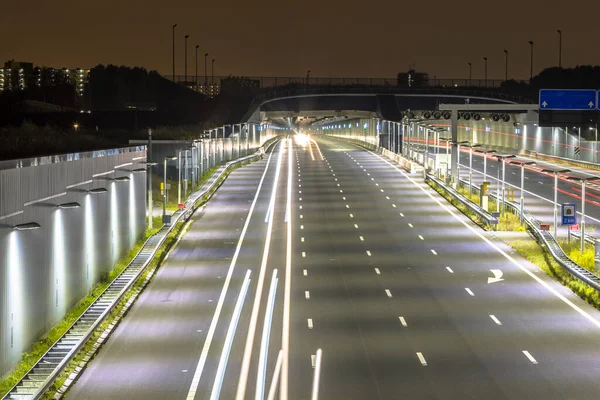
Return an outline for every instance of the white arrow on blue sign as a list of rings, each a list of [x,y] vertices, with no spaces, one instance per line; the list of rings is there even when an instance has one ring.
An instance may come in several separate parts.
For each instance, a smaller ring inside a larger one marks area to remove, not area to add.
[[[542,89],[539,93],[539,108],[542,110],[594,110],[598,108],[598,95],[596,90],[578,89],[569,89],[565,90],[561,89]]]

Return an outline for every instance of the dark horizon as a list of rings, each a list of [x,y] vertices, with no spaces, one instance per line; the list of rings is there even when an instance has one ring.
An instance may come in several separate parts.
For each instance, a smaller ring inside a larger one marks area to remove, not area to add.
[[[184,35],[188,34],[188,75],[195,75],[195,48],[198,44],[198,75],[204,75],[204,53],[209,52],[207,74],[211,74],[211,59],[216,58],[215,75],[278,76],[305,76],[308,69],[313,77],[391,77],[410,68],[441,78],[467,78],[469,71],[468,62],[473,64],[473,79],[484,78],[484,57],[488,57],[488,79],[505,79],[505,48],[509,53],[509,79],[528,79],[530,72],[530,40],[534,41],[534,75],[546,68],[558,65],[558,28],[563,32],[562,67],[600,64],[600,53],[596,51],[595,15],[600,14],[600,4],[580,1],[571,2],[568,8],[556,1],[546,2],[543,8],[514,0],[504,1],[502,9],[481,7],[481,2],[465,0],[450,8],[439,0],[430,1],[426,9],[420,4],[374,3],[366,10],[363,2],[351,0],[342,8],[335,4],[312,1],[279,3],[273,0],[267,0],[258,7],[242,2],[201,6],[189,0],[179,1],[179,7],[165,7],[163,2],[150,0],[140,5],[107,0],[101,3],[63,2],[60,8],[53,3],[33,6],[14,2],[6,4],[0,17],[0,61],[14,59],[42,66],[90,68],[98,64],[139,66],[171,75],[171,26],[176,23],[177,75],[184,75]],[[431,9],[441,10],[431,15]]]

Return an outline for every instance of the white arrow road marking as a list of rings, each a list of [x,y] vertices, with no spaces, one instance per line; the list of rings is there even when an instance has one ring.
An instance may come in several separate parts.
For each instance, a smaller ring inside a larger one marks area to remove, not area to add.
[[[501,270],[493,269],[489,270],[494,274],[494,278],[488,277],[488,284],[499,282],[504,280],[503,278],[502,280],[503,273]]]

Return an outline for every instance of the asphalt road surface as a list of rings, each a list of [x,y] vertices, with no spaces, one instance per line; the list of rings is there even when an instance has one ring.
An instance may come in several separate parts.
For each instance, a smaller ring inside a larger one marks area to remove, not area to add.
[[[256,398],[256,390],[267,392],[273,379],[279,351],[283,350],[277,399],[310,399],[318,349],[322,351],[319,379],[319,399],[596,399],[600,392],[599,313],[462,216],[414,176],[410,176],[377,155],[338,140],[317,137],[316,142],[280,141],[271,156],[234,172],[192,224],[157,275],[70,393],[70,398],[83,399],[227,399]],[[277,269],[277,281],[271,322],[265,326],[269,310],[272,275]],[[265,378],[258,379],[260,358],[266,359]],[[263,332],[268,332],[268,353],[263,351]]]

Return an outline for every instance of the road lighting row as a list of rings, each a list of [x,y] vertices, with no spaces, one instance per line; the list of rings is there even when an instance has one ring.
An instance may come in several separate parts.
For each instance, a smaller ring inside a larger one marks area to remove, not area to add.
[[[534,41],[529,41],[530,49],[530,81],[533,77],[534,55]],[[559,37],[558,62],[558,67],[562,69],[562,31],[557,29]],[[504,49],[505,57],[505,81],[508,81],[508,50]],[[484,61],[484,66],[485,86],[487,86],[487,75],[488,57],[482,57]],[[468,61],[469,71],[469,85],[471,84],[472,70],[472,63]]]
[[[173,81],[175,82],[176,73],[175,66],[175,58],[176,54],[175,47],[175,31],[178,24],[174,24],[172,27],[172,71]],[[187,58],[187,40],[191,35],[185,35],[184,38],[184,84],[188,85],[187,84],[187,65],[188,67]],[[200,46],[196,44],[195,49],[195,78],[194,85],[197,86],[198,84],[198,50]],[[207,63],[207,58],[209,55],[209,53],[204,53],[204,87],[208,86]],[[212,83],[214,83],[214,67],[215,59],[212,59]]]

